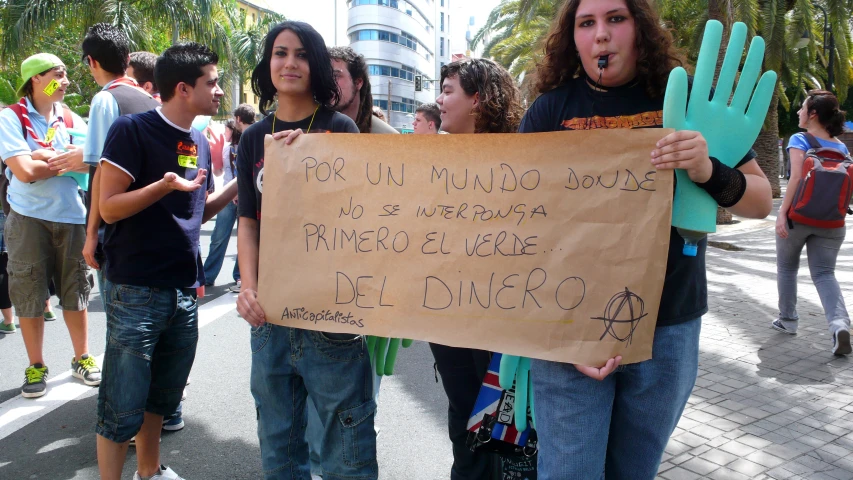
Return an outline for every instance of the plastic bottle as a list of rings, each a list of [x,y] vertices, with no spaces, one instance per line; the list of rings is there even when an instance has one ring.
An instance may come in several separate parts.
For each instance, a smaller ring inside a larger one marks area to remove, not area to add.
[[[677,232],[684,239],[683,255],[693,257],[697,256],[698,250],[698,244],[707,234],[703,232],[685,229],[677,228]]]

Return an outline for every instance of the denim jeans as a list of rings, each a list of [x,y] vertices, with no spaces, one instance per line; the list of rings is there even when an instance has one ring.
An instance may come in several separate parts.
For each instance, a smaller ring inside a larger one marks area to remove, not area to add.
[[[789,230],[789,235],[786,239],[776,236],[777,256],[777,277],[779,317],[787,329],[796,332],[799,318],[796,310],[797,298],[797,278],[802,250],[806,246],[810,274],[820,299],[830,331],[833,335],[838,330],[850,328],[850,320],[838,281],[835,276],[836,261],[846,234],[846,227],[826,229],[795,223],[794,228]]]
[[[209,285],[213,285],[220,272],[237,217],[237,207],[233,202],[229,202],[216,216],[215,226],[211,236],[211,242],[208,256],[204,263],[205,284]],[[235,282],[240,279],[239,266],[235,258],[235,264],[232,272],[232,276]]]
[[[322,448],[324,429],[316,407],[310,397],[306,403],[306,417],[307,421],[306,432],[306,440],[308,444],[309,450],[310,469],[312,474],[322,476],[322,467],[321,463],[322,455]],[[373,373],[374,380],[373,389],[374,399],[377,405],[378,411],[378,397],[382,376]],[[375,357],[371,363],[371,371],[375,373]]]
[[[157,288],[115,284],[106,280],[105,298],[107,322],[107,344],[98,399],[98,422],[95,433],[120,444],[137,434],[142,425],[145,411],[166,417],[175,412],[181,401],[182,394],[194,360],[198,339],[198,315],[195,289]]]
[[[323,428],[321,467],[324,480],[355,479],[378,479],[374,423],[376,404],[373,398],[373,374],[363,337],[346,334],[325,333],[267,324],[251,329],[252,364],[250,382],[257,410],[258,432],[265,480],[310,480],[309,455],[305,437],[306,423],[306,401],[309,396],[317,409]]]
[[[533,359],[531,369],[536,405],[536,421],[539,444],[538,480],[654,479],[667,443],[681,416],[697,377],[701,317],[684,323],[656,328],[653,344],[653,359],[623,366],[600,382],[577,371],[573,365]]]

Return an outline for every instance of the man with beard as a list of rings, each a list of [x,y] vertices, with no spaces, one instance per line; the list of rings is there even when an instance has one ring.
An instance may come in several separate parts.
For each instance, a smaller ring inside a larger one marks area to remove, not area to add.
[[[373,104],[368,69],[364,57],[348,47],[331,47],[329,51],[336,81],[341,92],[341,96],[335,110],[350,117],[358,126],[360,133],[378,133],[383,134],[398,133],[394,128],[373,115]]]

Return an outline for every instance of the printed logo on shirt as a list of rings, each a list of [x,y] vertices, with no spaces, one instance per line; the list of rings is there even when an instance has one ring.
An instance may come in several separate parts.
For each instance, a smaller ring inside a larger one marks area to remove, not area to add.
[[[646,128],[661,126],[663,125],[663,111],[655,111],[645,112],[633,115],[607,117],[597,116],[581,118],[575,118],[563,121],[562,126],[567,129],[578,130]]]
[[[178,141],[177,148],[177,155],[193,156],[197,157],[198,153],[198,149],[197,145],[192,142]]]

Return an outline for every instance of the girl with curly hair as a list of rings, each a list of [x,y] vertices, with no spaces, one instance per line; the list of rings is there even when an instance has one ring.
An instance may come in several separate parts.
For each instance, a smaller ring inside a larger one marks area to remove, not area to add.
[[[683,242],[675,228],[671,228],[666,274],[653,343],[653,359],[644,362],[620,366],[621,356],[609,360],[605,365],[587,366],[532,360],[531,376],[536,404],[536,422],[539,441],[539,480],[564,479],[653,479],[657,472],[664,449],[683,411],[697,377],[701,316],[708,312],[705,266],[706,239],[700,242],[696,257],[682,255]],[[546,42],[546,55],[537,73],[540,95],[522,119],[520,133],[615,128],[661,128],[663,99],[669,72],[682,62],[649,0],[568,0],[560,11]],[[750,153],[733,169],[709,157],[707,142],[698,131],[680,131],[662,137],[649,160],[659,170],[683,168],[695,183],[706,190],[720,205],[743,217],[764,218],[772,206],[769,183]]]
[[[485,59],[463,59],[441,67],[441,93],[436,101],[440,107],[441,130],[450,134],[473,133],[507,133],[516,131],[521,117],[520,94],[511,75],[495,62]],[[452,347],[431,343],[430,347],[448,399],[448,427],[454,459],[451,469],[450,480],[485,480],[501,478],[493,463],[495,459],[487,452],[470,450],[467,445],[468,432],[467,425],[490,361],[491,353],[486,351]]]

